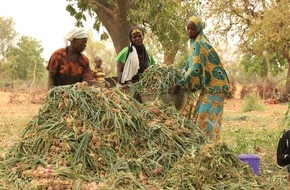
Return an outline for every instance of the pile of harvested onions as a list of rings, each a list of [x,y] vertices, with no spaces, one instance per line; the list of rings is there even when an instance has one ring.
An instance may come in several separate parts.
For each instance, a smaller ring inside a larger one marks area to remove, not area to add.
[[[235,188],[235,183],[240,185],[235,189],[252,189],[261,187],[260,183],[250,171],[249,166],[239,161],[234,153],[224,145],[214,144],[207,144],[207,137],[192,122],[183,116],[175,109],[165,104],[161,101],[154,101],[141,104],[133,98],[125,94],[117,88],[106,89],[91,87],[81,84],[53,88],[48,94],[39,112],[31,122],[27,125],[20,138],[9,150],[0,163],[0,189],[48,189],[52,190],[67,189],[93,190],[100,189],[104,190],[119,189],[148,189],[152,190],[167,189],[216,189]]]
[[[55,87],[48,94],[37,116],[27,125],[20,138],[9,150],[0,166],[5,183],[12,184],[17,188],[55,188],[59,186],[63,189],[72,189],[84,186],[90,186],[93,182],[97,186],[119,174],[130,173],[136,182],[131,184],[133,189],[138,186],[144,187],[153,185],[149,182],[160,178],[169,171],[174,163],[185,153],[188,148],[198,147],[206,141],[206,137],[188,120],[182,116],[173,108],[169,108],[161,102],[155,102],[151,104],[140,104],[133,98],[125,94],[117,88],[109,89],[104,89],[87,86],[79,84],[60,87]],[[115,188],[122,188],[125,184],[115,182]]]

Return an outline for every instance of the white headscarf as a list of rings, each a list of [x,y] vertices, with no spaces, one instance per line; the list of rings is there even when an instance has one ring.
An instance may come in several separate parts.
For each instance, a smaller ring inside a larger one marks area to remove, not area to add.
[[[75,28],[71,31],[67,33],[64,39],[65,45],[66,48],[68,45],[69,40],[71,42],[74,38],[79,39],[83,38],[87,38],[87,31],[85,29],[78,27]]]

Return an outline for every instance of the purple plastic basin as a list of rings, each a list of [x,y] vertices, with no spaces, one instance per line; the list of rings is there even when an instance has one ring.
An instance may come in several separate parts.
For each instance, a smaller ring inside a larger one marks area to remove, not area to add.
[[[239,157],[238,158],[243,162],[248,163],[251,168],[256,175],[259,175],[260,171],[260,157],[258,155],[254,154],[241,154],[237,156]]]

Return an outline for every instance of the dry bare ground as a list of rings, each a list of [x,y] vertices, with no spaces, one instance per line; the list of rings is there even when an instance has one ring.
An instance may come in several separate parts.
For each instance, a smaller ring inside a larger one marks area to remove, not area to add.
[[[18,93],[6,92],[0,91],[0,119],[0,154],[2,157],[8,147],[12,145],[15,140],[20,136],[21,132],[25,127],[27,122],[33,119],[33,116],[37,114],[39,109],[41,106],[41,100],[36,100],[39,96],[35,94],[22,93]]]

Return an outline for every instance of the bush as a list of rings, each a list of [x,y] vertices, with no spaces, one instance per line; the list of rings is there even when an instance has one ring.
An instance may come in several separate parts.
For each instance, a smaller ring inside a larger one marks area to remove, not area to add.
[[[265,109],[263,105],[263,104],[260,103],[260,100],[256,94],[252,93],[251,93],[247,95],[246,94],[245,103],[243,106],[243,110],[244,112],[255,111],[263,111]]]

